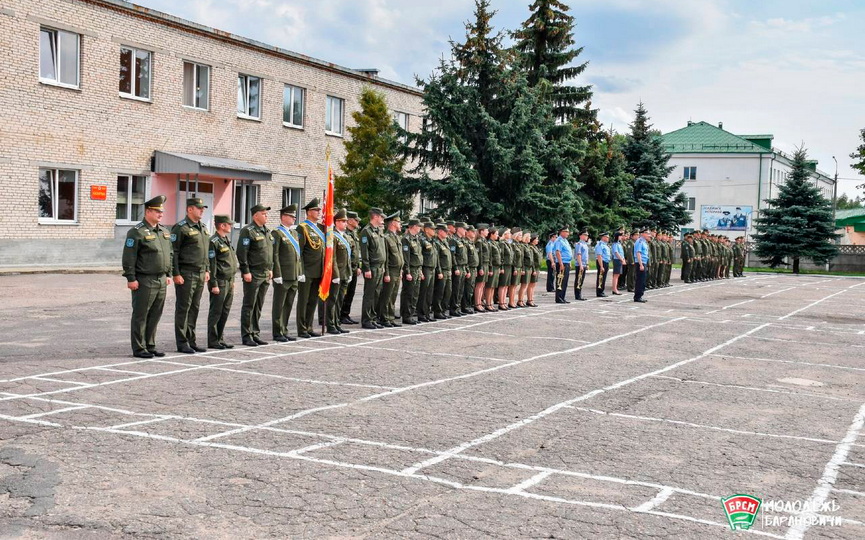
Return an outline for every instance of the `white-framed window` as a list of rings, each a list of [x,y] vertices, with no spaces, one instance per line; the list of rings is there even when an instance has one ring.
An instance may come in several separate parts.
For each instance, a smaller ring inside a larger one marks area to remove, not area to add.
[[[144,176],[128,175],[118,175],[117,180],[116,224],[132,224],[140,222],[144,219],[144,204],[148,197],[148,177]]]
[[[303,128],[304,112],[304,103],[305,91],[303,88],[287,84],[284,86],[283,101],[283,124],[288,127]]]
[[[120,96],[124,97],[149,101],[151,97],[151,78],[152,52],[125,46],[121,46],[120,53],[119,90]]]
[[[238,117],[258,120],[261,116],[261,78],[249,75],[238,74],[237,111]]]
[[[343,99],[331,96],[326,96],[325,132],[329,134],[342,136],[343,132],[343,125],[344,103]]]
[[[283,208],[291,204],[296,204],[298,208],[301,208],[303,199],[303,188],[283,187],[282,204]]]
[[[694,197],[689,197],[686,202],[685,209],[689,211],[694,211],[696,207],[696,198]]]
[[[234,214],[233,218],[238,228],[249,224],[251,219],[250,211],[252,207],[258,204],[259,196],[259,186],[254,184],[236,183],[234,197]]]
[[[409,115],[406,113],[397,111],[393,111],[393,116],[394,122],[404,131],[408,132],[409,122]],[[404,143],[407,139],[405,135],[400,135],[399,139]]]
[[[38,198],[39,210],[39,223],[56,224],[77,222],[77,215],[78,171],[74,170],[54,169],[39,169],[39,194]]]
[[[199,64],[192,62],[184,62],[183,68],[184,72],[183,87],[183,105],[192,108],[203,110],[209,110],[210,66]]]
[[[426,134],[432,132],[433,128],[433,123],[427,117],[423,117],[422,122],[422,131]],[[426,146],[426,150],[432,151],[433,147],[432,140],[429,140]]]
[[[44,27],[40,31],[40,58],[39,77],[41,82],[56,85],[72,88],[78,88],[80,83],[80,36],[76,33]]]
[[[688,166],[683,168],[683,178],[686,180],[697,180],[697,166]]]

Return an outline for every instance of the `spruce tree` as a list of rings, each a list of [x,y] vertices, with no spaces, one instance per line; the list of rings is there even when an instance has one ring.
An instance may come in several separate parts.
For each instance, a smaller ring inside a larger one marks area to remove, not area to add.
[[[351,114],[356,125],[346,128],[350,136],[344,140],[346,155],[340,166],[342,174],[335,177],[335,202],[341,206],[345,206],[363,215],[372,207],[380,207],[389,212],[399,210],[406,216],[412,207],[412,198],[397,192],[397,186],[406,163],[401,154],[402,146],[397,129],[383,94],[368,87],[362,90],[360,100],[361,110]]]
[[[670,155],[665,151],[660,134],[656,130],[652,130],[647,111],[641,101],[635,111],[636,115],[622,152],[627,162],[627,171],[633,176],[632,197],[633,203],[638,209],[646,212],[645,216],[633,224],[654,227],[665,231],[678,232],[680,226],[690,222],[690,217],[685,209],[686,197],[680,190],[685,180],[668,182],[667,177],[674,168],[668,165]]]
[[[865,175],[865,127],[860,132],[860,136],[862,143],[855,152],[850,154],[851,158],[857,161],[850,166],[857,170],[860,174]],[[860,189],[865,189],[865,184],[855,186]]]
[[[463,43],[451,42],[451,58],[441,60],[438,69],[426,80],[417,81],[424,90],[423,102],[428,115],[422,132],[407,135],[406,154],[417,166],[402,180],[401,193],[410,194],[419,193],[439,206],[432,214],[473,221],[477,219],[550,230],[561,223],[573,223],[574,214],[580,210],[573,155],[579,155],[579,148],[569,141],[559,144],[550,143],[547,135],[555,125],[551,104],[542,98],[540,89],[530,87],[522,69],[502,46],[502,34],[494,32],[489,0],[476,0],[475,19],[466,25],[466,39]],[[550,180],[549,170],[556,171],[555,182]],[[430,177],[430,170],[444,177]]]
[[[759,218],[755,220],[756,234],[752,235],[756,243],[755,253],[761,258],[762,262],[774,268],[783,263],[785,258],[791,258],[793,262],[793,272],[799,274],[800,259],[809,258],[816,264],[825,264],[837,254],[837,246],[831,242],[838,238],[835,229],[831,202],[824,198],[820,190],[812,183],[805,150],[799,147],[794,154],[791,174],[787,182],[780,188],[777,198],[765,200],[767,207],[763,208]]]

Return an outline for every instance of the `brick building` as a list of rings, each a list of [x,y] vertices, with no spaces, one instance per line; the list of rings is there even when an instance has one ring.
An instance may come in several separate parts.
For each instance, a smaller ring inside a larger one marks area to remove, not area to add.
[[[211,203],[206,220],[214,214],[228,214],[241,224],[249,221],[248,209],[259,201],[272,207],[271,223],[284,203],[303,202],[322,193],[326,182],[325,149],[329,144],[335,168],[344,156],[343,135],[365,84],[383,92],[397,122],[410,131],[422,128],[421,94],[416,88],[378,78],[375,70],[355,70],[328,63],[117,0],[4,0],[0,8],[0,198],[4,209],[0,216],[0,266],[117,265],[125,232],[143,216],[142,202],[159,193],[169,197],[163,223],[171,224],[184,214],[183,201],[188,196],[201,196]]]

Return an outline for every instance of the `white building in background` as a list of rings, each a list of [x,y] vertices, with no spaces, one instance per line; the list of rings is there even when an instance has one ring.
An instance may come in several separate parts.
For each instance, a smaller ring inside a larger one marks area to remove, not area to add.
[[[682,190],[688,198],[687,207],[692,217],[691,222],[682,228],[682,234],[697,229],[708,229],[715,234],[724,234],[732,238],[744,235],[748,240],[753,232],[753,220],[759,216],[759,211],[766,206],[766,200],[777,196],[778,190],[786,181],[792,169],[792,157],[772,147],[773,134],[736,135],[723,129],[722,122],[716,126],[703,122],[688,122],[687,127],[662,135],[666,151],[672,155],[669,164],[674,167],[669,176],[670,181],[685,179]],[[817,160],[809,162],[814,183],[830,201],[833,195],[834,179],[817,169]]]

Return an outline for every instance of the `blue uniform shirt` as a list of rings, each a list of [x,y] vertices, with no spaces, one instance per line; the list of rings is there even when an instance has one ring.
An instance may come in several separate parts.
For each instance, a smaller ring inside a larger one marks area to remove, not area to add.
[[[647,241],[643,237],[639,237],[635,243],[634,248],[634,259],[636,264],[639,264],[640,262],[637,258],[637,254],[640,253],[642,257],[642,264],[647,265],[650,261],[649,249]]]
[[[555,249],[555,246],[558,239],[558,237],[555,238],[557,239],[548,241],[545,247],[545,254],[548,261],[549,259],[554,258],[552,255]]]
[[[563,264],[570,264],[573,258],[573,253],[572,249],[568,240],[560,236],[555,243],[554,250],[560,252]]]
[[[620,242],[615,242],[611,245],[612,249],[612,252],[616,260],[624,261],[625,258],[623,248]]]
[[[583,241],[579,241],[576,246],[576,250],[577,249],[581,258],[582,266],[586,268],[589,264],[589,248],[587,243]]]
[[[599,241],[595,248],[595,252],[596,256],[600,256],[603,262],[610,263],[611,253],[610,248],[608,244],[603,241]]]

